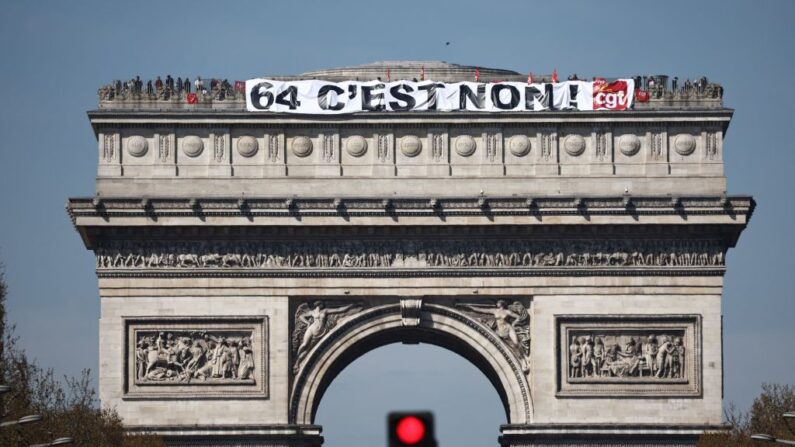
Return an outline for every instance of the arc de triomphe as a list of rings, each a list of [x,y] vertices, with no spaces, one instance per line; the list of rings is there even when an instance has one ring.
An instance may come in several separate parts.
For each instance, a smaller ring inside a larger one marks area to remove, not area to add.
[[[100,394],[102,405],[115,407],[131,430],[157,432],[178,446],[314,446],[323,442],[314,414],[327,386],[346,365],[369,350],[394,342],[427,342],[462,354],[486,375],[503,401],[506,421],[499,440],[505,446],[584,445],[691,446],[702,431],[720,428],[723,386],[721,300],[726,251],[735,245],[755,206],[750,196],[726,196],[722,143],[732,115],[715,84],[670,91],[657,84],[646,101],[625,112],[552,111],[519,113],[443,112],[373,112],[333,116],[246,112],[242,95],[220,84],[186,102],[186,93],[166,87],[150,93],[120,85],[101,88],[99,108],[88,113],[99,144],[96,197],[69,199],[68,212],[87,247],[96,253],[100,295]],[[395,62],[319,71],[282,79],[374,79],[389,69],[395,79],[416,77],[420,69],[430,79],[450,82],[470,80],[474,68],[442,63]],[[479,68],[481,81],[527,79],[511,71]]]

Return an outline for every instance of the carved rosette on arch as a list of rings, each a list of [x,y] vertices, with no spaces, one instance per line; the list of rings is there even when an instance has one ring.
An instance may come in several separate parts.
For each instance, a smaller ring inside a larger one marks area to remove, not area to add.
[[[491,329],[501,339],[508,345],[519,361],[526,375],[530,370],[530,316],[527,308],[521,301],[514,301],[510,304],[505,300],[500,299],[489,303],[470,303],[462,302],[456,303],[456,307],[463,312]]]
[[[293,363],[292,369],[295,374],[300,370],[308,354],[316,344],[334,328],[341,321],[359,312],[365,307],[359,302],[340,303],[333,301],[317,300],[313,302],[302,302],[297,308],[295,313],[293,330],[291,338],[291,346],[293,354]]]

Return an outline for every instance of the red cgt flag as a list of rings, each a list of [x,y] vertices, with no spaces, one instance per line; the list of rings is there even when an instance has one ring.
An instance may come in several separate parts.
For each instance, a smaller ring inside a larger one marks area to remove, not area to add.
[[[198,102],[198,95],[195,93],[188,93],[186,99],[187,103],[190,104],[197,104]]]
[[[477,66],[475,69],[475,82],[479,82],[480,76],[479,68]]]
[[[553,69],[552,79],[552,83],[557,83],[558,81],[558,74],[556,69]]]
[[[235,81],[235,87],[234,85],[235,91],[237,91],[243,93],[245,92],[245,81]]]
[[[527,81],[527,85],[532,84],[533,78],[532,79],[532,74],[530,71],[528,74]]]

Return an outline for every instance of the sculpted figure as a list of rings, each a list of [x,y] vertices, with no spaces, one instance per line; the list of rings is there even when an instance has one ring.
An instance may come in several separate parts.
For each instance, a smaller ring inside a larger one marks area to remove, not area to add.
[[[304,358],[315,343],[336,325],[338,320],[354,309],[360,307],[355,304],[351,304],[344,306],[330,309],[325,307],[325,304],[321,301],[315,301],[311,308],[308,303],[299,304],[295,317],[295,326],[292,337],[292,342],[296,357],[293,370],[297,372]]]
[[[642,347],[643,358],[645,363],[645,366],[649,368],[650,375],[654,375],[657,369],[655,359],[657,354],[658,348],[657,344],[656,337],[652,335],[649,335],[646,342]]]
[[[602,369],[605,362],[606,356],[606,350],[603,342],[600,337],[596,337],[596,338],[593,350],[593,369],[596,376],[602,376]]]
[[[656,376],[660,378],[664,377],[668,373],[670,361],[669,356],[670,353],[669,350],[671,348],[672,344],[670,337],[666,337],[664,342],[659,346],[656,359],[657,372]]]
[[[569,347],[569,356],[570,360],[569,365],[569,377],[581,377],[581,354],[580,343],[577,337],[573,337],[571,343]]]
[[[459,303],[458,306],[465,308],[471,312],[484,316],[480,320],[488,326],[513,349],[522,361],[522,366],[525,372],[529,371],[530,342],[529,329],[529,315],[524,305],[517,301],[509,306],[504,300],[498,300],[494,306],[490,305],[472,304]]]
[[[237,373],[238,379],[248,379],[253,375],[254,367],[253,353],[249,338],[242,338],[239,350],[240,362]]]
[[[582,377],[592,376],[596,375],[596,370],[593,363],[594,358],[593,355],[593,342],[590,336],[585,336],[581,344],[582,358]]]

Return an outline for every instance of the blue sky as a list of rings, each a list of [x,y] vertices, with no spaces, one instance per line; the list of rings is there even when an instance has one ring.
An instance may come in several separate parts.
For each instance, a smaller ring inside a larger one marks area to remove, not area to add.
[[[729,252],[724,301],[726,400],[747,408],[763,382],[795,382],[795,358],[792,354],[795,268],[792,198],[795,155],[789,135],[793,128],[793,58],[795,1],[538,2],[478,1],[207,2],[203,1],[5,1],[0,11],[0,218],[0,258],[5,263],[10,290],[9,312],[25,347],[45,365],[70,375],[85,367],[97,370],[99,302],[92,255],[84,249],[63,208],[68,196],[93,196],[97,149],[85,112],[96,107],[96,88],[112,79],[164,75],[240,79],[391,59],[439,59],[457,63],[513,69],[522,72],[597,75],[612,77],[666,73],[683,79],[705,75],[725,86],[725,105],[737,109],[724,145],[730,194],[753,194],[759,207],[737,247]],[[504,419],[497,395],[475,368],[453,354],[432,347],[396,345],[372,352],[344,371],[332,385],[320,406],[319,423],[326,423],[327,445],[335,447],[353,439],[382,443],[384,405],[416,402],[439,412],[440,438],[450,445],[495,445],[496,427]]]

